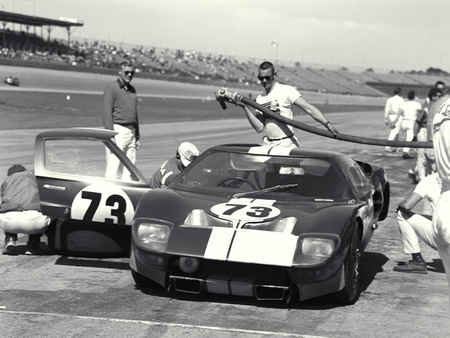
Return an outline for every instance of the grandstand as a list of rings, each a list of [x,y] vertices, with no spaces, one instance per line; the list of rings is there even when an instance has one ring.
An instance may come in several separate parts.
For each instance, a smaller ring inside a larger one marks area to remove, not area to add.
[[[72,19],[55,20],[0,11],[0,15],[3,25],[1,40],[0,64],[22,66],[27,66],[101,73],[115,73],[120,62],[126,59],[132,60],[136,65],[141,77],[217,85],[221,86],[225,84],[257,91],[261,88],[255,76],[259,64],[253,57],[246,60],[227,55],[217,55],[210,53],[201,53],[197,51],[138,46],[124,46],[123,44],[82,39],[70,39],[71,27],[83,26],[82,22]],[[296,86],[299,90],[311,92],[376,97],[382,97],[391,94],[395,86],[402,86],[405,92],[413,88],[420,97],[425,97],[429,89],[438,79],[450,84],[450,77],[442,75],[411,74],[394,72],[384,73],[368,70],[360,72],[350,71],[344,68],[338,70],[326,69],[326,67],[304,67],[297,63],[291,66],[275,62],[279,81]],[[68,41],[50,39],[50,32],[53,27],[61,27],[67,29]],[[48,37],[29,32],[30,27],[43,29],[44,25],[48,30]],[[14,30],[14,24],[19,24],[19,30]],[[24,24],[26,33],[22,28]]]

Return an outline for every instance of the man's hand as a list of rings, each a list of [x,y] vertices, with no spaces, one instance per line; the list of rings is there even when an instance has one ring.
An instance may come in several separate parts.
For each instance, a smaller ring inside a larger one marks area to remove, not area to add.
[[[337,129],[329,122],[328,121],[325,125],[325,126],[329,131],[333,133],[334,138],[336,138],[338,133]]]
[[[242,101],[243,96],[237,92],[235,92],[234,94],[233,92],[232,99],[236,105],[237,106],[244,107],[244,103]]]

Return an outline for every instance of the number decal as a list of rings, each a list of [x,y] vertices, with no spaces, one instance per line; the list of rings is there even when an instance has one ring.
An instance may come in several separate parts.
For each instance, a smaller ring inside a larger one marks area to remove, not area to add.
[[[277,208],[273,206],[274,200],[255,200],[242,198],[244,199],[234,199],[227,203],[223,203],[216,205],[211,208],[211,212],[221,218],[238,221],[251,222],[258,222],[275,218],[282,212]]]
[[[83,218],[83,221],[92,221],[95,213],[100,203],[101,198],[101,194],[99,193],[92,192],[88,191],[82,191],[81,197],[84,199],[88,199],[92,200]]]
[[[121,224],[125,224],[125,216],[124,214],[126,210],[126,202],[124,198],[122,196],[118,195],[111,195],[106,201],[106,205],[109,206],[116,206],[117,204],[117,208],[111,210],[111,215],[117,217],[117,223]],[[108,218],[106,218],[105,221],[107,223],[114,223],[114,219]]]
[[[245,208],[245,205],[235,204],[228,204],[230,203],[224,205],[229,206],[233,206],[233,208],[230,208],[230,209],[223,212],[224,215],[232,215],[234,212],[243,208]]]
[[[247,212],[247,215],[253,217],[267,218],[272,210],[272,208],[262,207],[250,207],[249,209],[256,211],[254,212]]]
[[[87,222],[98,222],[110,224],[126,224],[131,225],[135,210],[131,201],[127,194],[120,188],[116,186],[108,184],[92,184],[94,185],[87,186],[76,195],[72,203],[71,210],[71,217],[74,219],[81,220]]]

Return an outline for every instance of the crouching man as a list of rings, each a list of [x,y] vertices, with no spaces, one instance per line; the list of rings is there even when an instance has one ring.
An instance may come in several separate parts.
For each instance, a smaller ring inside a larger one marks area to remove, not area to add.
[[[50,223],[50,218],[42,214],[40,210],[40,201],[36,179],[33,173],[27,171],[25,167],[19,164],[15,164],[7,170],[7,177],[1,186],[0,227],[5,231],[5,244],[2,253],[6,255],[10,255],[15,253],[15,247],[18,233],[28,234],[29,238],[25,254],[30,255],[38,255],[47,253],[40,248],[40,238]]]
[[[435,250],[437,249],[432,223],[431,216],[423,215],[411,211],[417,203],[423,199],[427,199],[434,211],[441,193],[442,185],[442,181],[437,173],[433,173],[420,181],[410,196],[399,204],[397,210],[397,216],[398,224],[402,239],[404,252],[411,255],[412,259],[408,261],[405,265],[395,266],[393,270],[399,272],[426,274],[428,270],[426,263],[421,254],[419,243],[419,238],[429,246]]]

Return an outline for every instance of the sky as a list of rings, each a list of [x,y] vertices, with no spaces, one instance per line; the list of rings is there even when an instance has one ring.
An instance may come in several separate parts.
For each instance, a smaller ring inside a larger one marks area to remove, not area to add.
[[[450,73],[450,1],[446,0],[127,0],[0,0],[0,10],[55,19],[62,17],[78,19],[85,25],[72,30],[72,39],[89,39],[162,48],[190,50],[207,53],[231,55],[259,60],[265,59],[276,63],[289,62],[299,62],[303,65],[322,65],[341,66],[352,70],[372,68],[376,70],[395,71],[424,70],[430,67],[440,68]],[[51,38],[68,38],[64,28],[53,28]],[[48,38],[46,29],[43,38]]]

